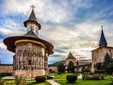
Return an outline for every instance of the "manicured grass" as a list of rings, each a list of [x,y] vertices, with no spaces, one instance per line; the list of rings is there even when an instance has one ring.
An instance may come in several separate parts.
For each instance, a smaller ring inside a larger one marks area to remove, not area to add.
[[[69,83],[65,80],[54,80],[57,82],[61,84],[62,85],[110,85],[111,81],[106,79],[107,80],[86,80],[78,79],[77,81],[73,83]]]
[[[63,73],[61,74],[54,74],[54,79],[65,79],[67,75],[71,74],[73,73]]]
[[[104,80],[86,80],[78,79],[76,82],[72,83],[68,83],[66,80],[66,76],[72,73],[62,73],[64,74],[59,75],[61,74],[55,74],[54,77],[55,75],[54,79],[55,81],[62,85],[110,85],[111,81],[111,79],[110,81],[111,76],[106,76]]]
[[[52,85],[48,83],[49,82],[37,83],[33,82],[31,83],[27,83],[27,85]]]
[[[52,85],[47,82],[40,83],[30,82],[27,81],[27,85]],[[5,80],[4,85],[16,85],[14,80]]]

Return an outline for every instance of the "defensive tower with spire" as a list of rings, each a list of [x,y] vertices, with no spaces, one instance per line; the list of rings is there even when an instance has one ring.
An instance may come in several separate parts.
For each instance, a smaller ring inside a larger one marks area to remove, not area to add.
[[[107,52],[112,58],[113,56],[113,47],[107,46],[107,41],[104,34],[103,26],[101,26],[101,34],[100,39],[98,47],[99,45],[99,47],[93,50],[92,51],[92,71],[96,70],[95,66],[98,62],[99,63],[101,64],[104,60],[104,58]]]
[[[41,28],[41,26],[37,21],[34,11],[35,6],[32,6],[32,11],[28,19],[24,23],[24,25],[27,29],[27,33],[25,35],[19,36],[12,36],[5,38],[3,42],[4,42],[4,43],[7,47],[8,50],[15,53],[15,55],[13,57],[13,73],[14,77],[15,75],[19,75],[23,76],[27,78],[34,78],[36,76],[47,75],[48,73],[48,56],[51,54],[53,54],[53,48],[54,48],[52,44],[40,38],[39,37],[38,32]]]

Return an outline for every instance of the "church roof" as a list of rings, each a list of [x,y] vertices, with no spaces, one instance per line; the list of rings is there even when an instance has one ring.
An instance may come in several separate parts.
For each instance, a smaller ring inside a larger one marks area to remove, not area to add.
[[[24,36],[29,36],[32,37],[30,36],[38,38],[38,36],[32,31],[34,30],[31,30],[27,32]]]
[[[75,58],[72,54],[71,52],[70,52],[67,58],[66,57],[66,61],[68,59],[75,59]]]
[[[8,50],[12,52],[15,52],[15,47],[16,49],[15,42],[18,40],[25,40],[23,39],[27,40],[25,39],[29,40],[32,40],[43,43],[46,48],[44,49],[48,52],[49,56],[51,54],[53,54],[53,50],[54,46],[50,43],[49,42],[42,39],[37,36],[33,31],[33,29],[32,29],[25,34],[26,35],[18,36],[12,36],[8,37],[3,40],[4,44],[6,45]],[[34,9],[32,9],[32,11],[28,19],[28,20],[25,21],[24,24],[26,28],[27,24],[27,23],[31,23],[32,24],[33,23],[39,27],[39,29],[41,29],[41,25],[37,22],[36,17],[34,11]],[[33,8],[35,7],[33,6],[32,6]]]
[[[103,30],[103,26],[100,27],[102,27],[100,39],[99,43],[99,47],[103,46],[107,46],[107,42],[105,37],[104,34]]]
[[[24,26],[27,27],[27,22],[32,22],[36,24],[38,27],[39,25],[39,29],[41,29],[41,26],[37,21],[34,11],[34,9],[32,9],[32,11],[28,19],[28,21],[27,19],[24,23]]]
[[[16,52],[15,51],[16,46],[15,48],[15,42],[18,40],[28,39],[29,40],[33,40],[43,43],[46,47],[47,52],[48,50],[48,54],[53,54],[53,48],[54,48],[52,44],[44,40],[39,38],[31,29],[30,31],[25,34],[26,35],[20,36],[13,36],[5,38],[3,41],[7,47],[8,50],[12,52]]]
[[[29,20],[36,21],[37,23],[37,21],[33,8],[32,11],[28,19]]]

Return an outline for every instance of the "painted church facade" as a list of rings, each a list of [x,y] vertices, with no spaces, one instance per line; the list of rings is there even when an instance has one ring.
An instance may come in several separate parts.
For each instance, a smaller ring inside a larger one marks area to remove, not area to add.
[[[52,54],[53,54],[53,50],[54,46],[50,43],[49,42],[44,40],[40,38],[39,37],[38,32],[41,28],[41,26],[37,21],[34,11],[34,8],[32,8],[32,11],[28,19],[24,23],[24,25],[27,29],[27,33],[25,35],[19,36],[12,36],[5,38],[3,42],[4,42],[4,43],[7,47],[8,50],[15,53],[15,55],[13,57],[13,76],[19,75],[23,76],[27,78],[35,78],[36,76],[47,75],[48,73],[48,56]]]

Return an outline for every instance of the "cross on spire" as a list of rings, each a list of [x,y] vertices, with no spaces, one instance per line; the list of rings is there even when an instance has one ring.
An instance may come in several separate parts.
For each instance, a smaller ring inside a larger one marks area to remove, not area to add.
[[[103,30],[103,25],[101,25],[101,30]]]
[[[36,7],[33,5],[29,6],[33,9]]]

